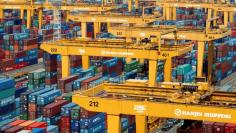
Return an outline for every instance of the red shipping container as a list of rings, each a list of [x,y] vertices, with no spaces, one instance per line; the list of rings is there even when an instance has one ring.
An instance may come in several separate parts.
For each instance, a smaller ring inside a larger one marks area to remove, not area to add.
[[[15,120],[15,121],[8,124],[8,125],[15,126],[16,126],[26,121],[27,120]]]
[[[100,73],[98,74],[93,77],[87,79],[81,82],[81,89],[88,89],[90,82],[91,82],[98,79],[102,77],[102,73]]]
[[[45,128],[46,130],[47,124],[46,122],[36,122],[32,124],[27,126],[27,127],[24,128],[27,130],[32,130],[34,128]]]
[[[213,128],[214,122],[203,122],[202,133],[213,133]]]
[[[70,129],[70,119],[71,121],[70,116],[62,116],[61,119],[60,123],[61,121],[61,128]]]
[[[58,84],[58,88],[61,90],[65,90],[65,86],[66,84],[71,82],[77,79],[78,79],[79,76],[77,75],[73,75],[62,79],[59,79]]]
[[[37,105],[34,103],[29,103],[28,106],[28,111],[31,112],[36,112],[37,110]]]
[[[96,112],[89,111],[81,107],[80,110],[80,117],[83,118],[89,118],[96,115],[98,113]]]
[[[24,128],[20,126],[15,126],[13,127],[8,129],[3,132],[6,133],[14,133],[18,132]]]
[[[214,123],[213,130],[214,133],[224,133],[225,125],[227,124],[223,123]]]
[[[43,117],[51,117],[55,115],[60,113],[61,111],[61,107],[69,102],[65,100],[61,100],[57,102],[56,102],[46,105],[43,109]]]
[[[235,133],[236,131],[236,124],[228,123],[225,125],[225,133]]]
[[[33,120],[37,118],[37,113],[35,112],[29,111],[28,114],[29,120]]]
[[[45,80],[45,84],[48,85],[57,84],[57,77],[52,77],[54,78],[49,78],[51,79],[47,78]]]

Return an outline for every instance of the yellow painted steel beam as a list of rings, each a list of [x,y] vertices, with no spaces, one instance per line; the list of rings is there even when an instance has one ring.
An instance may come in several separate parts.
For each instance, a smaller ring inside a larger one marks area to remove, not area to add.
[[[147,133],[147,118],[148,117],[144,116],[137,115],[136,117],[135,115],[136,123],[136,129],[139,129],[135,131],[137,132],[135,133]]]
[[[62,65],[62,78],[64,78],[70,76],[70,59],[68,55],[61,55]]]
[[[39,25],[39,29],[41,29],[42,25],[42,21],[43,13],[42,9],[39,9],[38,19],[39,23],[38,21]]]
[[[132,62],[132,58],[126,58],[126,63],[131,63]]]
[[[104,41],[60,41],[52,43],[45,43],[40,46],[41,48],[42,49],[52,54],[71,55],[80,55],[95,56],[114,57],[135,58],[143,59],[156,60],[160,59],[161,60],[181,55],[192,50],[192,45],[190,44],[174,46],[167,47],[165,46],[161,47],[161,51],[158,51],[158,49],[148,48],[137,47],[134,45],[130,45],[133,43],[117,42],[113,43],[108,40]],[[128,43],[128,46],[124,46],[127,45]]]
[[[94,38],[97,38],[97,34],[100,33],[100,27],[101,23],[97,22],[94,22]]]
[[[18,10],[23,9],[27,10],[30,9],[28,10],[35,9],[29,5],[24,4],[20,5],[15,4],[13,5],[12,5],[8,4],[10,5],[6,4],[2,4],[1,6],[0,4],[0,9],[20,9]]]
[[[27,12],[27,28],[29,29],[31,26],[31,10],[28,9]]]
[[[23,19],[24,17],[24,9],[21,9],[20,12],[20,18]]]
[[[155,86],[156,82],[157,73],[157,69],[158,61],[154,60],[156,61],[150,60],[149,61],[149,74],[148,72],[149,78],[149,86]]]
[[[149,101],[145,101],[122,99],[110,98],[92,97],[84,96],[86,95],[75,94],[72,98],[73,102],[90,111],[101,112],[105,112],[109,114],[113,114],[117,115],[122,114],[134,115],[149,116],[157,117],[172,118],[180,119],[197,120],[209,121],[227,123],[236,123],[236,108],[227,107],[223,107],[211,105],[202,105],[174,103],[159,102]],[[96,102],[98,106],[90,106],[90,101],[95,102]],[[165,111],[161,110],[165,108]],[[107,124],[111,124],[113,123],[109,123]]]
[[[176,7],[174,7],[172,8],[173,12],[173,20],[176,20],[177,18],[177,16]]]
[[[212,68],[213,64],[214,48],[214,46],[211,40],[210,42],[209,40],[208,45],[208,81],[211,85],[212,81],[212,73],[213,75],[212,71],[213,72]]]
[[[112,115],[108,114],[107,117],[107,121],[108,123],[112,123],[113,124],[108,124],[108,133],[120,133],[121,131],[121,119],[119,115]]]
[[[132,0],[127,0],[128,4],[128,11],[130,12],[132,9]]]
[[[166,59],[164,66],[164,82],[171,82],[172,74],[172,60],[173,59],[170,58]]]
[[[206,30],[207,34],[210,28],[211,21],[206,21]],[[208,17],[207,18],[208,20],[212,18],[212,9],[208,9]]]
[[[81,34],[82,38],[86,38],[87,36],[87,23],[85,22],[81,22]]]
[[[234,16],[235,12],[229,12],[229,22],[234,22]]]
[[[198,49],[197,54],[197,58],[198,56],[197,61],[197,77],[202,77],[203,75],[202,76],[203,70],[203,60],[204,56],[205,42],[202,42],[198,41],[198,46],[197,51]]]
[[[177,33],[175,35],[173,32],[175,28],[173,27],[167,28],[169,27],[160,28],[162,27],[113,27],[108,29],[108,32],[113,34],[119,37],[134,38],[147,38],[151,36],[157,36],[158,38],[160,35],[162,39],[175,39],[175,36],[177,36],[177,39],[180,40],[187,40],[206,41],[214,40],[228,36],[231,34],[229,30],[226,29],[226,31],[222,33],[219,28],[219,33],[216,29],[215,31],[213,30],[212,32],[217,32],[215,33],[210,33],[206,34],[206,33],[202,31],[192,30],[188,30],[190,31],[178,29]],[[165,32],[168,31],[170,32]]]
[[[225,11],[224,14],[224,26],[227,27],[228,25],[229,20],[228,16],[229,18],[229,13]]]
[[[217,16],[217,12],[218,14],[217,10],[214,10],[213,15],[214,18],[218,17]],[[213,20],[213,25],[216,26],[217,24],[217,20]]]
[[[3,11],[4,13],[3,9],[0,9],[0,18],[4,18],[4,14]]]
[[[82,58],[82,68],[85,70],[89,68],[90,66],[90,61],[89,56],[83,55]]]
[[[123,23],[130,24],[128,23],[139,24],[143,24],[153,22],[161,18],[151,17],[134,16],[130,15],[117,15],[111,14],[113,15],[105,14],[107,15],[95,14],[81,14],[79,15],[69,14],[69,18],[74,21],[85,22],[98,22],[102,23],[106,22],[113,23]]]

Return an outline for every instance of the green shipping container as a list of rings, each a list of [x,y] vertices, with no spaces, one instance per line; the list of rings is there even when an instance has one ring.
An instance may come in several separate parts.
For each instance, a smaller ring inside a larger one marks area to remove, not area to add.
[[[75,106],[77,107],[72,108],[71,113],[71,119],[80,119],[80,106]]]
[[[14,95],[15,95],[15,88],[11,88],[1,91],[0,92],[0,100],[7,97]]]
[[[192,66],[189,64],[183,64],[185,65],[181,65],[177,67],[177,75],[184,75],[192,70]]]
[[[34,71],[30,72],[28,76],[30,77],[28,78],[32,80],[33,78],[33,80],[38,79],[45,78],[46,74],[45,69],[41,69]]]
[[[20,119],[24,120],[28,120],[28,116],[27,113],[23,113],[23,115],[21,112]]]

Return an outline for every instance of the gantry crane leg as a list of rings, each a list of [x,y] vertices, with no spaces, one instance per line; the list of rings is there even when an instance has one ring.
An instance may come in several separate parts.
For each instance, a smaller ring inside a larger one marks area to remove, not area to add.
[[[82,68],[85,70],[89,68],[90,67],[90,63],[89,56],[85,55],[82,55]]]
[[[163,16],[162,14],[164,20],[165,18],[166,20],[166,7],[163,7]]]
[[[38,16],[38,20],[39,22],[38,21],[39,25],[39,29],[41,29],[42,25],[42,21],[43,13],[42,9],[39,9],[38,13],[39,12]]]
[[[121,133],[121,123],[120,116],[119,115],[115,115],[107,114],[108,129],[108,133]]]
[[[98,22],[94,22],[94,38],[97,38],[97,33],[101,32],[100,31],[100,24],[102,24]]]
[[[128,0],[128,11],[131,12],[132,8],[132,0]]]
[[[171,72],[172,68],[172,60],[173,59],[170,58],[166,59],[164,67],[164,81],[167,82],[171,82],[171,78],[172,76]]]
[[[137,118],[135,118],[136,120],[136,133],[147,133],[147,116],[143,116],[138,115],[134,116]]]
[[[158,61],[156,60],[149,60],[149,74],[148,72],[149,76],[149,86],[154,86],[156,82],[157,70],[157,65]]]
[[[229,20],[230,22],[234,22],[234,12],[229,12]]]
[[[3,14],[4,10],[2,9],[0,9],[0,18],[3,18],[4,16],[4,12]]]
[[[138,9],[139,1],[137,0],[135,0],[135,8]]]
[[[166,9],[166,20],[171,20],[171,10],[170,9],[172,8],[168,7]]]
[[[31,9],[31,17],[35,15],[34,14],[35,9]]]
[[[69,55],[61,55],[62,67],[62,78],[64,78],[70,76],[70,59]]]
[[[211,22],[210,21],[206,21],[206,31],[207,33],[209,29],[210,31],[210,26]],[[208,18],[207,16],[208,19],[212,18],[212,9],[208,9]]]
[[[217,17],[217,10],[214,10],[213,16],[215,17],[213,18]],[[214,21],[213,19],[213,25],[216,26],[217,22],[216,18]]]
[[[66,12],[65,16],[66,14],[66,22],[70,21],[69,20],[69,19],[68,15],[70,11],[64,11]]]
[[[205,43],[202,41],[198,41],[198,46],[197,44],[198,48],[197,58],[198,56],[197,61],[197,77],[202,77],[203,75],[202,76],[203,70],[203,65],[204,53]]]
[[[20,18],[23,19],[24,17],[24,9],[20,9]]]
[[[224,13],[224,26],[226,26],[227,28],[228,24],[228,12],[226,10]]]
[[[81,22],[81,32],[82,38],[86,38],[87,36],[87,26],[86,22]]]
[[[173,14],[173,20],[176,20],[177,18],[176,7],[174,7],[172,8]]]
[[[27,9],[27,28],[30,28],[31,24],[31,10],[29,9]]]
[[[208,45],[208,81],[211,85],[212,81],[212,72],[213,58],[214,46],[211,40],[210,42],[209,40]]]

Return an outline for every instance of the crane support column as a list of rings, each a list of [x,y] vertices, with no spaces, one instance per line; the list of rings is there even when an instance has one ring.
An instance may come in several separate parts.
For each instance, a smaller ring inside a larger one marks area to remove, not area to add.
[[[90,67],[90,63],[89,56],[83,55],[82,56],[82,68],[85,70],[89,68]]]
[[[131,12],[132,8],[132,0],[128,0],[128,11]]]
[[[177,18],[176,7],[174,7],[172,8],[173,14],[173,20],[176,20]]]
[[[70,60],[69,55],[63,55],[61,56],[62,66],[62,78],[64,78],[70,76]]]
[[[211,40],[210,42],[209,40],[208,45],[208,81],[211,85],[212,81],[212,72],[213,58],[214,46]]]
[[[213,18],[217,17],[217,10],[214,10],[213,16],[215,17]],[[216,18],[214,21],[213,19],[213,25],[216,26],[217,22]]]
[[[97,33],[101,32],[100,31],[100,23],[98,22],[94,22],[94,38],[97,38]]]
[[[157,62],[158,64],[157,60],[149,60],[149,74],[148,72],[149,76],[149,86],[154,86],[156,82],[157,70]]]
[[[142,116],[136,115],[136,133],[147,133],[147,116]]]
[[[203,64],[204,52],[204,48],[205,46],[203,41],[198,41],[198,49],[197,58],[198,56],[197,61],[197,77],[202,77],[203,68]]]
[[[39,9],[38,19],[39,23],[38,21],[39,25],[39,29],[41,29],[42,25],[42,21],[43,13],[42,9]]]
[[[229,12],[229,20],[230,22],[234,22],[234,12]]]
[[[29,8],[27,11],[27,28],[30,28],[31,24],[31,10]]]
[[[32,9],[31,12],[31,17],[34,16],[34,9]]]
[[[3,18],[4,16],[4,10],[2,9],[0,9],[0,18]]]
[[[120,116],[118,115],[112,115],[108,114],[107,116],[108,128],[108,133],[120,133],[121,131],[121,125]]]
[[[208,15],[207,19],[210,19],[212,16],[212,9],[208,9]],[[206,24],[206,30],[207,32],[210,28],[211,21],[207,21]]]
[[[168,7],[166,9],[166,18],[167,20],[171,20],[171,14],[170,9],[172,8]]]
[[[135,9],[138,9],[139,1],[140,0],[135,0]]]
[[[69,16],[68,18],[69,11],[65,11],[66,15],[66,22],[70,21],[69,20]]]
[[[164,67],[164,82],[171,82],[171,78],[172,76],[171,72],[172,66],[172,58],[167,58],[169,59],[166,59]]]
[[[226,26],[227,28],[228,24],[228,12],[225,11],[224,14],[224,26]]]
[[[81,22],[81,32],[82,38],[86,38],[87,36],[87,27],[86,22]]]
[[[20,9],[20,18],[23,19],[24,17],[24,9]]]
[[[166,7],[163,7],[163,16],[162,14],[164,20],[165,18],[166,20]]]

